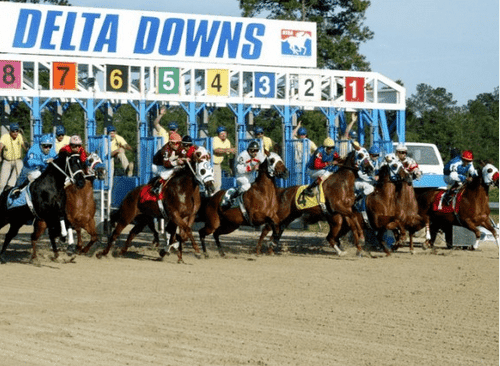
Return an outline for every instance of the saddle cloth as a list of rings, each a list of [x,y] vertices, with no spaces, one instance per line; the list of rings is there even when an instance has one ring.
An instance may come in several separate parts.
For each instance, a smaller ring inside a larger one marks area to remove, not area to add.
[[[27,193],[27,189],[28,185],[21,190],[21,191],[18,197],[14,199],[12,196],[14,189],[11,190],[8,195],[7,202],[7,209],[10,209],[27,205],[27,196],[26,198]]]
[[[314,197],[310,197],[306,195],[302,195],[302,193],[307,187],[307,185],[303,185],[299,187],[296,193],[295,198],[295,203],[297,207],[301,210],[314,207],[325,203],[325,198],[322,183],[313,189]]]
[[[449,213],[455,212],[458,213],[460,205],[460,202],[462,198],[464,191],[464,190],[459,191],[458,194],[453,193],[452,198],[449,204],[445,206],[443,201],[442,205],[440,210],[439,207],[443,196],[445,192],[446,191],[442,190],[435,196],[435,198],[432,204],[432,210],[436,212]],[[453,206],[456,200],[455,208],[455,210]]]
[[[140,196],[140,203],[144,203],[148,201],[152,201],[155,202],[159,200],[163,200],[164,196],[163,190],[158,196],[152,193],[151,192],[152,187],[148,184],[141,189]]]

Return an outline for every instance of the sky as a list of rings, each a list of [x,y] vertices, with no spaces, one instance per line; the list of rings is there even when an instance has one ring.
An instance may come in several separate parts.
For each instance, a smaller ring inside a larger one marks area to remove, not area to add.
[[[367,11],[364,25],[369,27],[374,33],[373,39],[361,45],[360,53],[366,56],[373,72],[377,72],[393,80],[402,80],[407,91],[407,98],[416,93],[416,85],[423,83],[429,85],[433,88],[445,88],[447,92],[451,93],[458,106],[466,105],[469,100],[474,100],[479,93],[492,93],[499,84],[499,0],[482,0],[478,1],[464,0],[373,0]],[[145,2],[134,0],[69,0],[73,6],[153,11],[177,13],[240,16],[241,12],[238,6],[239,0],[185,0],[162,2]]]

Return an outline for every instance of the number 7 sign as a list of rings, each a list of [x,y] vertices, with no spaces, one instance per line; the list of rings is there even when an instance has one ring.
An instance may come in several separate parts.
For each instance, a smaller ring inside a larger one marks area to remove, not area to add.
[[[77,75],[76,74],[76,63],[53,62],[52,66],[52,79],[53,77],[52,87],[53,89],[76,90]]]
[[[364,78],[360,77],[345,77],[345,102],[364,102]]]

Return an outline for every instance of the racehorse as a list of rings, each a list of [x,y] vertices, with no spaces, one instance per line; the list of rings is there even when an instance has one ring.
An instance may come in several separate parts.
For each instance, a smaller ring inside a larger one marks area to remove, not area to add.
[[[498,236],[493,223],[490,217],[490,213],[488,193],[491,185],[499,186],[499,176],[498,169],[490,163],[482,162],[482,168],[477,176],[470,179],[464,183],[458,194],[454,197],[452,206],[446,206],[439,209],[439,203],[445,190],[440,189],[428,191],[418,196],[419,214],[423,217],[426,228],[426,245],[433,248],[437,234],[440,229],[445,233],[445,238],[448,248],[452,248],[452,235],[453,225],[462,226],[474,232],[477,240],[471,249],[477,249],[481,233],[477,226],[482,226],[491,232],[495,238],[497,245],[499,244]]]
[[[66,217],[71,226],[68,229],[70,239],[69,244],[72,245],[72,227],[77,233],[77,240],[76,253],[81,253],[83,241],[82,240],[81,229],[84,228],[91,237],[90,241],[88,245],[91,246],[99,239],[95,225],[95,218],[96,204],[94,198],[93,179],[104,180],[106,175],[106,169],[101,159],[97,153],[90,153],[86,161],[87,167],[87,174],[85,175],[86,181],[84,187],[81,189],[71,185],[66,188]],[[42,220],[35,220],[34,238],[38,239],[45,230],[47,224]]]
[[[45,221],[49,229],[49,236],[55,260],[58,256],[58,250],[56,244],[56,238],[61,234],[65,236],[64,216],[65,200],[65,185],[72,183],[79,189],[83,188],[85,181],[82,164],[79,155],[65,153],[63,152],[51,163],[38,178],[29,184],[22,194],[25,195],[27,204],[9,209],[7,205],[9,200],[10,190],[4,190],[0,196],[0,228],[10,223],[10,227],[0,252],[0,261],[4,261],[2,257],[11,241],[17,234],[19,230],[25,223],[34,218]],[[32,261],[37,258],[35,232],[31,235],[32,243]]]
[[[346,233],[345,230],[341,231],[342,226],[345,217],[348,228],[353,231],[355,244],[358,249],[358,253],[361,253],[362,248],[360,242],[364,237],[362,229],[352,210],[352,206],[355,198],[354,189],[355,174],[356,168],[355,159],[356,152],[353,150],[339,166],[340,169],[326,180],[323,185],[323,190],[325,198],[324,206],[318,204],[314,206],[303,208],[298,205],[296,198],[300,186],[295,186],[287,188],[277,188],[277,193],[279,205],[278,216],[280,221],[278,239],[279,240],[285,228],[293,221],[304,214],[308,223],[312,223],[321,220],[326,220],[330,229],[326,239],[339,255],[343,253],[338,246],[340,237]],[[271,229],[270,225],[266,224],[263,229],[256,248],[256,253],[260,254],[263,241]],[[270,247],[268,252],[272,253],[272,248]]]
[[[180,241],[178,253],[178,262],[183,262],[182,255],[182,244],[189,238],[195,251],[195,256],[200,257],[200,251],[193,236],[191,228],[193,224],[201,203],[200,190],[200,183],[204,184],[206,190],[211,194],[214,190],[213,170],[207,160],[206,149],[199,149],[193,155],[192,161],[186,163],[184,168],[175,173],[164,186],[160,194],[160,199],[150,193],[151,185],[142,185],[129,192],[125,197],[119,209],[113,216],[113,221],[117,223],[116,227],[108,239],[107,247],[101,252],[97,253],[98,259],[107,254],[123,229],[136,218],[140,219],[130,232],[126,242],[119,254],[123,255],[127,250],[132,240],[154,217],[163,218],[172,223],[168,226],[174,231],[179,227],[181,232],[178,237]],[[88,252],[89,248],[88,244],[82,251],[82,253]]]
[[[225,209],[221,207],[221,202],[226,194],[225,190],[218,191],[215,195],[210,197],[200,212],[200,216],[205,220],[205,226],[199,230],[200,240],[202,244],[203,252],[206,253],[206,248],[205,239],[207,235],[213,234],[218,249],[221,256],[225,255],[222,249],[219,239],[220,235],[229,234],[244,224],[252,226],[258,226],[267,223],[272,227],[273,233],[273,237],[276,241],[278,237],[279,218],[277,213],[278,209],[278,201],[273,177],[282,178],[288,177],[288,171],[283,161],[279,155],[275,153],[266,151],[266,157],[260,165],[256,179],[252,184],[249,190],[243,193],[241,197],[243,208],[244,206],[244,213],[240,207],[232,207]]]
[[[365,224],[368,229],[374,229],[377,233],[377,238],[387,256],[391,254],[383,237],[386,230],[399,230],[398,234],[402,237],[406,236],[406,232],[401,221],[404,216],[401,212],[402,208],[398,207],[399,203],[396,201],[397,193],[397,189],[401,189],[401,181],[407,178],[409,174],[399,160],[395,160],[381,166],[379,173],[379,179],[375,187],[375,191],[366,197],[366,212],[368,220]]]

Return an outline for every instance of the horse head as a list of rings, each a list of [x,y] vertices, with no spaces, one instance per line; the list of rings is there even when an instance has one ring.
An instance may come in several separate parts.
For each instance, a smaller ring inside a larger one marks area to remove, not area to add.
[[[379,182],[381,183],[389,181],[394,183],[411,180],[411,177],[407,170],[404,167],[402,163],[399,159],[386,159],[385,163],[382,166],[379,172]]]
[[[499,188],[499,172],[497,168],[493,165],[489,163],[482,168],[482,176],[483,180],[486,185],[494,185]]]
[[[195,175],[198,181],[204,185],[206,192],[207,196],[212,196],[215,192],[215,183],[213,166],[210,164],[211,156],[207,149],[203,146],[199,146],[193,154],[193,161],[195,165]]]
[[[285,165],[281,157],[277,154],[273,152],[269,152],[265,152],[266,157],[265,161],[267,162],[267,171],[270,176],[285,179],[288,177],[288,170]]]
[[[63,152],[53,161],[54,166],[63,174],[65,175],[65,183],[71,183],[76,185],[79,189],[85,187],[85,182],[84,167],[79,154],[71,154]]]
[[[99,155],[95,152],[93,152],[88,156],[87,161],[87,171],[90,176],[94,176],[99,180],[104,180],[106,177],[107,171],[105,165]]]

